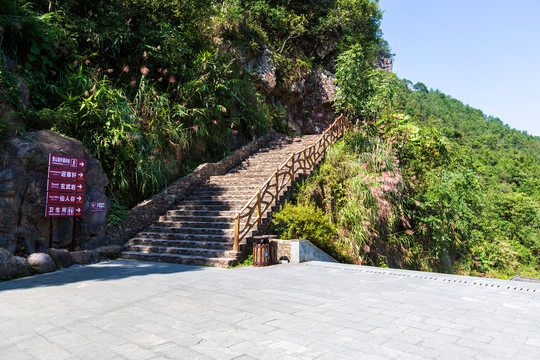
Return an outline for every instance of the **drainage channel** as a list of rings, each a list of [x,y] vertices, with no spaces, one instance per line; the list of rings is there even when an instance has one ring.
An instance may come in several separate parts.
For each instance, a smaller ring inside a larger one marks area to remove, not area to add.
[[[330,269],[337,269],[346,271],[395,276],[401,277],[423,279],[448,283],[465,284],[473,285],[488,288],[496,288],[510,290],[521,291],[533,293],[540,293],[540,288],[529,287],[521,285],[508,284],[502,283],[505,280],[495,279],[490,279],[494,282],[489,281],[477,280],[476,278],[461,276],[464,279],[456,278],[449,278],[433,275],[423,275],[416,271],[411,271],[411,273],[394,271],[390,269],[386,270],[378,270],[372,267],[368,267],[349,265],[340,266],[306,262],[301,264],[305,266],[315,266]],[[516,278],[516,276],[506,281],[515,281],[533,283],[540,283],[540,279],[526,278],[522,277]]]

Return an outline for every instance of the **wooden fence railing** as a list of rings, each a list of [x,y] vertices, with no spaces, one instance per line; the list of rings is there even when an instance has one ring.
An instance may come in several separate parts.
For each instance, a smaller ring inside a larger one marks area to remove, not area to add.
[[[300,151],[291,154],[288,160],[277,169],[274,173],[248,202],[236,216],[235,223],[235,234],[233,251],[238,251],[239,244],[254,226],[262,223],[263,214],[277,202],[281,192],[288,184],[292,184],[300,171],[305,174],[313,170],[325,154],[327,148],[335,142],[344,132],[352,127],[351,123],[342,114],[321,136],[314,144]]]

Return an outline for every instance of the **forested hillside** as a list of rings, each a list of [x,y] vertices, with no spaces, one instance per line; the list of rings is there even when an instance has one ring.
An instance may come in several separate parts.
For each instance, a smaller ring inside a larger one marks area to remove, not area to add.
[[[485,116],[480,110],[474,109],[438,91],[430,90],[422,83],[414,84],[383,72],[377,72],[355,84],[348,79],[349,71],[345,70],[340,79],[343,97],[338,103],[352,116],[360,116],[358,131],[350,134],[333,148],[315,176],[301,186],[296,204],[287,206],[274,220],[277,231],[291,237],[315,238],[319,245],[343,261],[371,265],[500,277],[508,277],[520,273],[531,276],[539,276],[540,224],[540,199],[538,189],[540,170],[540,139],[510,128],[498,119]],[[368,101],[354,98],[354,86],[366,87],[374,78],[378,84]],[[355,56],[352,50],[348,57],[343,56],[341,66]]]
[[[204,161],[216,160],[268,130],[293,133],[286,120],[292,113],[291,101],[317,86],[315,70],[336,81],[335,112],[346,114],[358,128],[335,145],[314,176],[303,184],[294,203],[288,205],[275,217],[276,231],[284,236],[309,238],[341,260],[361,264],[506,277],[518,273],[537,276],[540,239],[540,139],[509,128],[500,121],[420,83],[412,84],[374,66],[378,59],[390,57],[390,51],[380,30],[381,11],[376,0],[320,0],[298,1],[274,0],[134,0],[88,1],[0,0],[0,139],[30,131],[49,129],[80,140],[101,162],[110,182],[108,194],[116,209],[129,208]],[[261,61],[273,77],[271,93],[253,64]],[[299,108],[294,113],[302,123],[311,109]]]

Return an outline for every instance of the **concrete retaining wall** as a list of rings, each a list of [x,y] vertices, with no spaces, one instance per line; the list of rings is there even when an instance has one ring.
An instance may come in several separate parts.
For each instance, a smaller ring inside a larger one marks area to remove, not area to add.
[[[290,263],[299,263],[309,261],[314,261],[337,262],[337,261],[307,240],[283,240],[270,240],[278,243],[278,249],[277,256],[278,260],[283,260],[287,259]]]

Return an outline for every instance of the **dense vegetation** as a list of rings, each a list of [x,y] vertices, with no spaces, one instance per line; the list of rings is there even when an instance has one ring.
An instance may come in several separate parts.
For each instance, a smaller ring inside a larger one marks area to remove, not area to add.
[[[540,139],[509,128],[498,119],[489,117],[438,91],[428,90],[423,83],[413,85],[390,74],[371,69],[352,83],[348,77],[354,61],[361,67],[361,60],[352,49],[350,54],[344,54],[338,73],[342,72],[342,98],[335,102],[351,115],[359,118],[356,129],[333,147],[315,175],[304,183],[294,204],[287,204],[275,219],[278,231],[289,237],[303,237],[305,233],[340,260],[353,263],[500,277],[508,277],[520,272],[524,275],[539,276],[540,228],[540,198],[538,190],[538,179],[540,175]],[[308,219],[311,224],[315,209],[326,209],[317,218],[320,225],[307,231],[301,227]],[[358,99],[353,86],[362,86],[369,94]]]
[[[249,59],[259,56],[264,46],[272,51],[281,84],[286,85],[322,63],[315,50],[326,38],[333,38],[337,44],[335,52],[343,51],[352,43],[359,42],[372,57],[386,48],[379,30],[380,12],[375,1],[367,0],[314,0],[303,2],[272,0],[247,1],[243,0],[126,0],[88,1],[0,0],[0,99],[3,115],[0,121],[0,136],[4,138],[14,131],[50,129],[81,140],[102,163],[111,183],[109,193],[116,201],[132,205],[163,187],[167,182],[201,162],[219,158],[232,149],[272,128],[284,130],[281,121],[285,110],[266,103],[256,87],[256,79],[244,66]],[[21,81],[28,87],[29,103],[22,102],[19,85]]]
[[[270,129],[285,131],[282,120],[286,109],[266,99],[256,76],[245,65],[269,48],[276,71],[278,87],[285,90],[319,67],[335,72],[338,86],[334,107],[356,122],[357,129],[332,147],[316,174],[302,185],[296,200],[275,217],[276,231],[288,237],[307,237],[343,261],[375,265],[496,276],[537,275],[540,244],[540,139],[509,128],[499,121],[421,83],[413,84],[373,67],[374,60],[390,53],[379,28],[382,14],[376,0],[320,0],[298,1],[272,0],[102,0],[90,1],[0,0],[0,141],[16,132],[51,129],[80,140],[101,161],[110,181],[109,192],[116,215],[162,188],[165,184],[204,161],[213,160]]]

